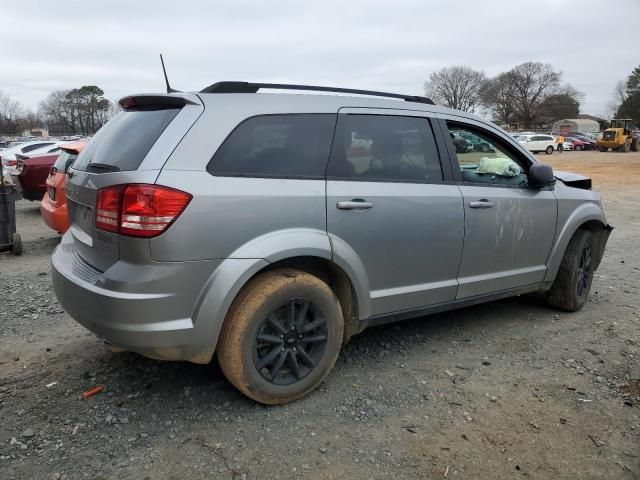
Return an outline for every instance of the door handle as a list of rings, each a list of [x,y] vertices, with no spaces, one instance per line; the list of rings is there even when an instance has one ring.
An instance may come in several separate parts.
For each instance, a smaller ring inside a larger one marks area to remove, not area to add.
[[[486,209],[491,208],[495,205],[494,202],[492,202],[486,199],[481,199],[481,200],[469,202],[469,207],[471,208],[482,209]]]
[[[363,199],[354,199],[350,201],[338,201],[336,205],[338,209],[345,210],[360,210],[369,209],[373,207],[373,203],[364,201]]]

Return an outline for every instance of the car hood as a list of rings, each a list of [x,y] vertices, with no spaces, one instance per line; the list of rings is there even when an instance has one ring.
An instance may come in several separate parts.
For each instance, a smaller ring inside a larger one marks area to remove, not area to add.
[[[583,175],[571,172],[557,171],[554,170],[554,174],[555,178],[563,182],[565,185],[576,188],[580,188],[590,190],[591,188],[591,178],[587,177]]]

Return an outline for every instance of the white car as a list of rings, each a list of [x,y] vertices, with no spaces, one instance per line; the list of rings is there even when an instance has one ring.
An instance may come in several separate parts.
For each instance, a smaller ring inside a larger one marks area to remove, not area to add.
[[[563,150],[567,151],[571,151],[574,150],[574,146],[572,142],[569,140],[565,138],[565,140],[563,144]]]
[[[552,154],[556,148],[556,141],[553,136],[545,134],[530,134],[528,135],[521,135],[517,140],[520,144],[533,153],[540,152],[544,152],[547,154]]]
[[[17,161],[16,154],[24,155],[26,154],[47,153],[51,150],[55,150],[61,142],[57,140],[38,140],[21,143],[5,149],[0,152],[0,157],[2,164],[2,169],[5,182],[12,183],[11,174],[16,172]]]

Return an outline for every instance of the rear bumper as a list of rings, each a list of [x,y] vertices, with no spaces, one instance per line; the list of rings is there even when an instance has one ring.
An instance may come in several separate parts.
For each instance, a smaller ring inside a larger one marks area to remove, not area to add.
[[[135,264],[120,260],[104,272],[96,270],[79,257],[74,247],[71,235],[67,233],[52,255],[52,277],[54,290],[61,305],[76,321],[110,344],[120,349],[136,352],[149,357],[164,360],[183,360],[198,363],[209,363],[214,352],[215,340],[204,334],[206,326],[196,325],[192,319],[193,313],[207,280],[219,261],[151,263],[147,265]]]
[[[41,199],[46,191],[46,189],[39,185],[35,185],[30,181],[25,179],[21,174],[17,174],[15,173],[10,175],[13,182],[21,193],[24,199],[31,201],[36,201]]]
[[[47,193],[45,193],[41,201],[41,214],[44,221],[50,228],[60,233],[64,233],[69,229],[69,224],[66,203],[60,205],[56,205],[52,202]]]

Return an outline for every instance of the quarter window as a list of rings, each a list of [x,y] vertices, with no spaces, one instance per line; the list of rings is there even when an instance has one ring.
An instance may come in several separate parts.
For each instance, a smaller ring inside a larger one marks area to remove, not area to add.
[[[479,129],[464,125],[447,122],[449,130],[455,149],[462,176],[464,182],[475,183],[482,183],[509,186],[527,186],[527,177],[522,162],[512,150],[499,140]],[[535,136],[530,140],[535,140]]]
[[[218,149],[207,167],[210,174],[217,175],[261,177],[324,178],[331,145],[336,116],[331,114],[290,114],[288,115],[266,115],[249,118],[238,126]]]
[[[352,180],[406,182],[442,182],[443,176],[437,149],[429,121],[425,118],[381,115],[340,115],[327,176]]]

